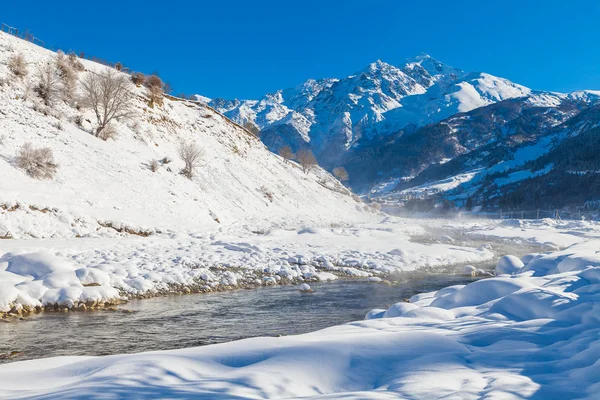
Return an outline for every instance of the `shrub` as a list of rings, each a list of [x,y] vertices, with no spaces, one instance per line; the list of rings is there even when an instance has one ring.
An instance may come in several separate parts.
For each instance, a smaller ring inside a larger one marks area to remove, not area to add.
[[[50,148],[34,148],[31,143],[28,142],[23,145],[19,151],[16,159],[18,167],[22,169],[30,176],[36,179],[52,179],[54,176],[58,167],[54,160],[53,153]]]
[[[121,71],[123,70],[123,66],[121,62],[117,62],[115,65],[115,69],[120,72]]]
[[[65,100],[72,100],[75,94],[78,79],[77,72],[70,63],[68,58],[63,53],[59,51],[56,57],[56,67],[59,75],[62,81],[63,95],[64,93]]]
[[[171,159],[168,157],[164,157],[161,161],[160,159],[161,164],[166,165],[171,163]]]
[[[156,160],[152,160],[149,164],[149,168],[152,172],[156,172],[159,168],[159,162]]]
[[[179,143],[177,150],[179,156],[185,164],[185,168],[180,173],[190,179],[193,177],[195,169],[199,166],[202,159],[204,155],[203,149],[199,148],[195,143],[191,142],[187,142],[182,139]]]
[[[111,124],[109,124],[99,131],[97,131],[96,136],[97,137],[105,141],[109,139],[115,139],[117,136],[117,131],[115,126]]]
[[[145,85],[148,89],[148,93],[150,101],[150,106],[158,105],[162,105],[163,103],[164,88],[164,84],[162,80],[156,75],[151,75],[146,78]]]
[[[263,195],[266,198],[271,202],[273,202],[274,198],[274,194],[268,187],[264,186],[263,185],[260,189],[260,191]]]
[[[79,72],[81,72],[85,71],[85,67],[84,66],[78,58],[76,54],[74,52],[70,52],[72,53],[69,53],[68,58],[69,63],[73,69]],[[83,57],[83,53],[81,53],[82,55]]]
[[[131,79],[133,83],[137,86],[143,85],[146,80],[146,78],[144,74],[139,72],[136,72],[131,75]]]
[[[51,106],[59,96],[61,89],[61,79],[57,70],[53,63],[47,62],[46,64],[38,68],[37,74],[38,82],[34,89],[34,90],[43,101],[46,106]]]
[[[27,68],[27,64],[24,58],[21,54],[16,54],[9,59],[8,68],[16,77],[20,78],[24,78],[28,72]]]
[[[163,82],[159,76],[155,74],[154,74],[145,78],[145,83],[144,81],[145,86],[149,88],[154,87],[158,87],[162,89],[164,87],[164,83]]]

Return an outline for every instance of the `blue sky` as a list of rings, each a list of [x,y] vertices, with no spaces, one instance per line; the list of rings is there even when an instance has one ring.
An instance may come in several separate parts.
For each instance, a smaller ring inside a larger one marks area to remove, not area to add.
[[[130,0],[93,2],[64,0],[57,2],[31,0],[4,2],[0,10],[0,21],[22,29],[28,29],[46,42],[64,50],[73,49],[113,61],[120,61],[131,68],[145,72],[156,71],[173,86],[174,92],[199,93],[210,97],[255,98],[280,88],[292,87],[309,78],[338,77],[349,75],[378,59],[400,66],[406,58],[425,52],[443,62],[468,71],[484,71],[536,89],[567,91],[582,89],[600,89],[600,2],[596,0],[442,1],[363,0],[239,1]]]

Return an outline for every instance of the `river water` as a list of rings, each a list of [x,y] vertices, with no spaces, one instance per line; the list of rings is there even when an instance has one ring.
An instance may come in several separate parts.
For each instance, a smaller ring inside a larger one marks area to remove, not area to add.
[[[376,308],[386,308],[395,303],[419,293],[435,290],[454,284],[465,284],[477,279],[461,275],[462,266],[452,266],[422,269],[412,272],[400,273],[392,278],[395,282],[391,285],[355,280],[340,280],[329,283],[313,283],[313,293],[302,293],[293,285],[214,293],[173,296],[131,301],[119,307],[118,311],[47,312],[30,316],[20,321],[0,322],[0,354],[19,352],[16,356],[0,360],[5,362],[65,355],[102,355],[182,348],[225,342],[249,337],[300,334],[344,323],[362,319],[369,310]],[[518,255],[528,252],[527,248],[516,248],[510,253]],[[476,266],[491,271],[496,262]],[[505,249],[501,249],[499,254],[507,254]]]

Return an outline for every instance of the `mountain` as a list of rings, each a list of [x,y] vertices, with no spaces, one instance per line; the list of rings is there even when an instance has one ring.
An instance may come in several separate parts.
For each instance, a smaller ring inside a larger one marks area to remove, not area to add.
[[[130,85],[134,97],[131,117],[119,120],[114,126],[117,137],[104,141],[92,135],[96,118],[90,109],[79,106],[76,100],[59,99],[46,106],[32,89],[38,81],[38,69],[56,60],[57,54],[4,33],[0,34],[0,203],[0,237],[84,237],[131,231],[216,229],[229,224],[248,224],[252,226],[326,224],[371,218],[359,203],[329,174],[317,167],[305,175],[297,164],[287,162],[270,152],[257,138],[204,104],[166,96],[162,105],[150,103],[146,87]],[[35,180],[18,167],[17,156],[27,141],[37,148],[49,148],[58,166],[53,180]],[[180,141],[195,142],[204,152],[196,175],[190,180],[179,173],[184,166],[177,149]],[[13,75],[8,68],[11,58],[22,54],[28,73],[23,79]],[[102,72],[107,67],[82,59],[84,70],[77,73],[79,83],[88,75]]]
[[[232,100],[214,99],[209,104],[238,123],[252,122],[261,129],[263,141],[273,152],[288,144],[295,150],[310,146],[323,166],[330,168],[341,163],[344,158],[373,141],[396,132],[408,126],[416,127],[441,120],[458,112],[465,112],[484,105],[529,94],[531,90],[504,79],[481,73],[468,73],[446,65],[427,55],[420,55],[399,68],[379,60],[354,74],[342,79],[310,80],[293,89],[280,90],[273,94],[268,94],[259,100]]]
[[[424,54],[398,67],[379,61],[352,75],[342,79],[310,80],[295,89],[282,90],[265,96],[260,100],[211,100],[211,105],[239,123],[253,122],[261,129],[263,141],[273,152],[288,144],[295,150],[308,146],[315,153],[321,165],[328,169],[343,165],[348,170],[352,189],[381,199],[404,198],[408,194],[438,193],[461,190],[471,192],[464,188],[479,180],[490,183],[490,170],[497,174],[534,159],[562,140],[556,132],[566,129],[580,114],[585,115],[600,102],[600,92],[582,91],[565,94],[533,90],[505,79],[481,72],[467,72],[448,66]],[[487,198],[492,194],[479,185],[477,190],[481,189]],[[529,154],[523,149],[534,146]]]
[[[410,160],[406,150],[407,144],[401,137],[384,148],[377,160],[383,160],[378,166],[386,175],[372,191],[372,196],[384,202],[402,203],[409,197],[433,197],[450,200],[461,207],[468,202],[489,209],[502,209],[533,210],[543,208],[579,207],[600,200],[600,181],[597,173],[600,169],[600,160],[597,156],[600,145],[600,91],[585,91],[568,94],[544,94],[503,101],[462,114],[458,114],[438,123],[426,126],[412,135],[422,140],[418,150]],[[393,160],[389,157],[402,147],[404,151]],[[400,171],[413,173],[403,177]],[[456,146],[444,146],[448,141]],[[384,165],[395,165],[386,170]]]

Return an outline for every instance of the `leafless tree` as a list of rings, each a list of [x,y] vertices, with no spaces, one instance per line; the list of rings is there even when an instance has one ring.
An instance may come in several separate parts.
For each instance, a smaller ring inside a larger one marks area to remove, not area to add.
[[[91,108],[94,112],[97,118],[98,126],[95,136],[99,136],[101,132],[112,120],[122,118],[130,117],[133,113],[132,104],[133,96],[129,86],[129,81],[125,75],[118,72],[111,68],[106,68],[99,74],[92,72],[88,73],[82,82],[82,104]]]
[[[307,174],[317,165],[317,161],[314,155],[310,150],[306,149],[302,149],[297,153],[296,158],[300,165],[304,173]]]
[[[257,125],[250,121],[248,121],[244,123],[243,127],[254,135],[254,136],[259,137],[260,137],[261,131],[259,127]]]
[[[349,180],[349,175],[345,168],[343,167],[337,167],[333,169],[333,173],[334,175],[339,181],[344,182]]]
[[[22,54],[17,54],[12,56],[9,60],[8,67],[11,72],[18,78],[24,78],[28,72],[27,68],[27,64]]]
[[[293,159],[295,155],[294,154],[290,146],[283,146],[283,147],[279,149],[279,155],[284,158],[284,160],[287,164],[288,160],[289,160]]]
[[[58,165],[55,163],[52,150],[49,148],[34,148],[31,143],[27,142],[20,149],[16,159],[18,167],[27,172],[27,174],[36,179],[52,179],[56,172]]]
[[[193,142],[187,142],[183,139],[178,143],[177,151],[179,156],[185,164],[185,168],[180,173],[190,179],[193,177],[195,169],[200,166],[200,162],[204,155],[204,150],[197,146],[197,144]]]
[[[54,63],[48,62],[38,68],[37,75],[38,82],[34,89],[34,90],[44,102],[46,106],[51,106],[59,96],[61,91],[61,79],[58,71]]]

